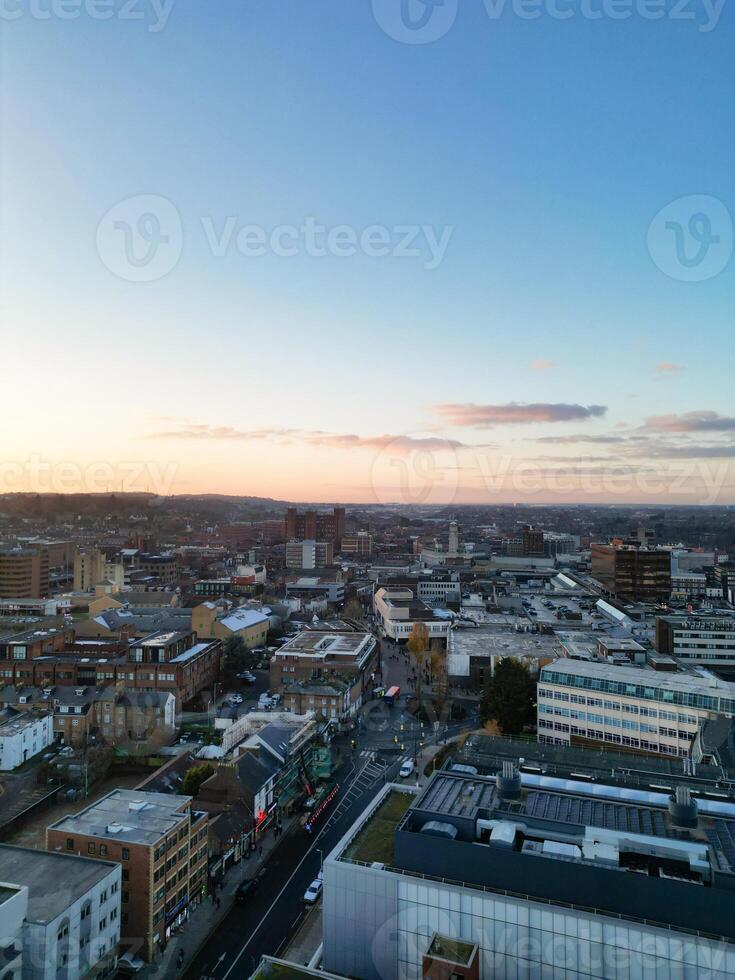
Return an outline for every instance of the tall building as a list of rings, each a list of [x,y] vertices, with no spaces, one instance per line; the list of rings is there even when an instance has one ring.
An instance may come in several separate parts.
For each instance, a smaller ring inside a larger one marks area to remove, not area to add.
[[[301,513],[294,507],[289,507],[286,512],[285,525],[285,536],[287,541],[298,540],[330,541],[339,550],[345,530],[345,508],[335,506],[331,514],[310,510]]]
[[[496,777],[439,770],[416,795],[405,786],[386,786],[324,860],[323,966],[328,972],[370,980],[397,977],[459,978],[483,980],[554,977],[578,980],[708,976],[728,980],[735,976],[735,804],[732,800],[694,799],[684,785],[671,794],[582,781],[569,774],[564,778],[517,772],[510,761]]]
[[[6,882],[17,884],[27,889],[28,899],[20,936],[23,963],[22,977],[34,980],[77,980],[110,977],[115,973],[121,926],[121,866],[112,861],[0,844],[0,891],[4,891]],[[7,977],[3,960],[3,980]]]
[[[103,858],[121,865],[121,942],[136,946],[136,952],[148,960],[162,950],[172,930],[182,926],[206,892],[208,814],[192,809],[192,797],[118,788],[75,814],[67,816],[47,827],[47,847],[49,851]]]
[[[538,741],[560,744],[573,744],[687,758],[700,725],[707,720],[735,713],[735,683],[726,682],[707,672],[672,672],[568,659],[560,659],[542,668],[537,689]]]
[[[366,531],[357,531],[359,532],[347,533],[342,537],[341,548],[342,553],[347,554],[352,554],[358,557],[364,557],[372,555],[373,543],[372,535]]]
[[[310,569],[325,567],[334,563],[334,546],[331,540],[327,541],[317,541],[308,539],[288,541],[286,545],[286,555],[285,562],[287,568]]]
[[[620,599],[635,602],[666,603],[671,593],[671,568],[670,553],[666,551],[625,546],[614,542],[610,544],[591,543],[591,573],[608,591]]]
[[[92,591],[95,585],[105,579],[106,559],[104,553],[96,549],[89,550],[79,550],[74,559],[74,574],[73,585],[75,591]]]
[[[49,595],[49,560],[48,551],[44,548],[14,548],[0,550],[0,598],[43,598]]]
[[[448,555],[451,557],[456,557],[459,553],[459,527],[457,521],[451,521],[449,526],[448,539]]]

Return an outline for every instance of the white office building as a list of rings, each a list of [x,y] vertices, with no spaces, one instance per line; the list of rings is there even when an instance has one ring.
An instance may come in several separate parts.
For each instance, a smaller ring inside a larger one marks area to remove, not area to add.
[[[702,669],[686,672],[672,672],[566,659],[560,659],[542,668],[537,689],[537,721],[539,741],[556,744],[624,746],[630,750],[689,758],[693,740],[701,724],[708,719],[735,713],[735,684],[723,681]]]
[[[116,969],[121,920],[121,864],[57,852],[40,851],[29,848],[0,845],[0,881],[14,883],[25,891],[27,899],[19,941],[22,945],[22,980],[81,980],[87,978],[98,980],[113,976]]]

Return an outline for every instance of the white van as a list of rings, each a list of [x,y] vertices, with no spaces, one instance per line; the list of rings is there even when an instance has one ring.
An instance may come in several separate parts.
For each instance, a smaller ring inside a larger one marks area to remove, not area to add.
[[[399,772],[399,776],[402,778],[407,778],[413,773],[414,769],[414,764],[412,760],[406,760],[401,766]]]

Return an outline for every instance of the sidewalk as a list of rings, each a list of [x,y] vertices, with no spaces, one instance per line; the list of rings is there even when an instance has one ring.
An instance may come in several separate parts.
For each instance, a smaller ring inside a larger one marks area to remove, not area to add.
[[[296,814],[284,821],[283,830],[276,840],[272,830],[268,830],[260,842],[263,849],[262,857],[256,852],[228,870],[223,879],[219,879],[216,894],[221,903],[218,910],[211,894],[207,896],[191,914],[185,926],[169,939],[164,953],[141,970],[136,976],[141,978],[160,977],[172,978],[184,976],[191,962],[233,906],[235,892],[243,880],[256,877],[267,862],[270,856],[284,838],[294,831],[300,822],[301,814]],[[184,951],[184,966],[177,971],[177,960],[180,950]]]

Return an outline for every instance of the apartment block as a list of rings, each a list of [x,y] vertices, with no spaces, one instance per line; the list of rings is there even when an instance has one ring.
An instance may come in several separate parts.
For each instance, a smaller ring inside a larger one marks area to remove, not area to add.
[[[331,565],[334,559],[334,545],[332,541],[316,541],[312,539],[300,541],[295,540],[287,542],[285,562],[287,568],[304,569],[312,569],[324,567]]]
[[[53,718],[51,712],[39,712],[28,710],[15,711],[11,709],[0,717],[0,771],[11,771],[19,767],[49,746],[54,741]]]
[[[191,912],[207,893],[207,814],[193,809],[191,797],[133,790],[117,789],[77,813],[62,818],[47,828],[47,849],[52,852],[103,858],[117,863],[121,869],[121,944],[148,961],[162,949],[172,930],[183,925]]]
[[[330,541],[339,549],[345,530],[345,508],[334,506],[332,513],[327,513],[310,510],[300,514],[296,507],[289,507],[286,512],[285,523],[285,541],[298,540]]]

